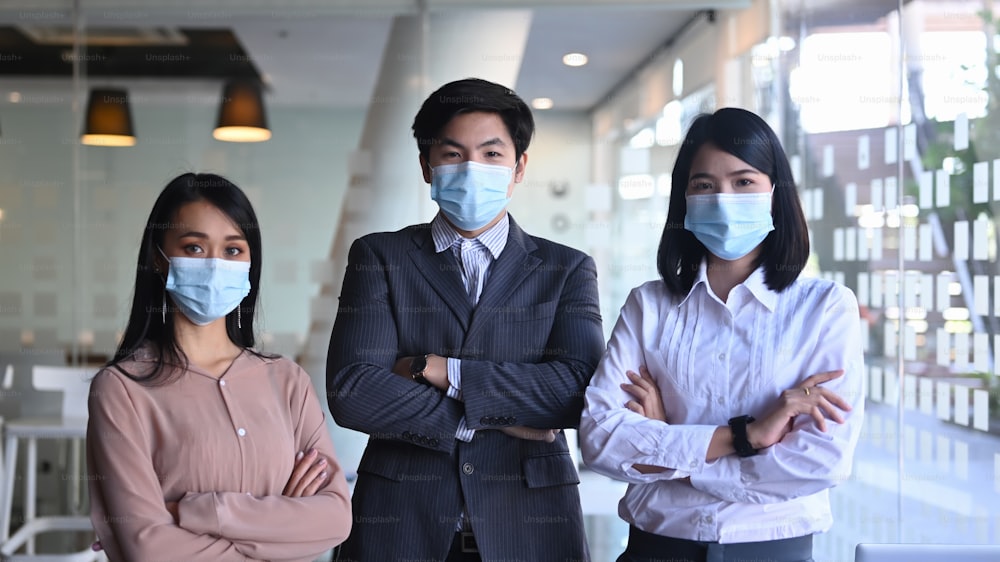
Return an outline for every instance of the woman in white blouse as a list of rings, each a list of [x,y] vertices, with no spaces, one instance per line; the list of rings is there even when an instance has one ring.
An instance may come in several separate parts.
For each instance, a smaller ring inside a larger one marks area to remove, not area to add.
[[[729,108],[696,118],[683,142],[673,170],[670,203],[657,257],[660,278],[633,289],[622,309],[605,354],[587,390],[581,424],[582,457],[593,470],[630,483],[618,512],[630,525],[629,545],[617,561],[766,559],[781,562],[812,560],[812,535],[832,527],[828,490],[849,475],[863,415],[863,358],[857,301],[850,289],[829,281],[799,277],[809,255],[808,231],[786,155],[773,131],[759,116],[745,110]]]

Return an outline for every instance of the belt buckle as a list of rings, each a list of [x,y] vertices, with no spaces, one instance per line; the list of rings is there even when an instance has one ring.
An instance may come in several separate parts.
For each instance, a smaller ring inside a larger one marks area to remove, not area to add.
[[[475,539],[473,532],[466,532],[464,531],[460,533],[461,537],[461,551],[464,553],[478,553],[479,551]]]

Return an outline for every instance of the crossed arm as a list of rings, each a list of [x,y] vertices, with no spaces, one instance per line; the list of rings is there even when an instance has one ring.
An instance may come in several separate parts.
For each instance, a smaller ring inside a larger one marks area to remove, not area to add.
[[[345,478],[337,463],[315,394],[307,393],[298,422],[304,425],[300,445],[302,453],[281,496],[253,496],[238,492],[187,493],[178,502],[166,502],[144,437],[143,425],[122,382],[106,371],[95,378],[90,393],[87,456],[92,509],[91,516],[101,544],[111,560],[201,560],[224,561],[309,559],[345,540],[350,528],[350,505]]]

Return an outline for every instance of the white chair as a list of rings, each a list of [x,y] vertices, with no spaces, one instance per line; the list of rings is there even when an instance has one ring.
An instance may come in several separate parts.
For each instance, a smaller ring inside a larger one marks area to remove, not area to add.
[[[75,553],[35,555],[34,540],[37,534],[56,531],[93,531],[88,516],[36,517],[37,439],[70,439],[72,444],[69,466],[70,491],[74,499],[80,496],[80,441],[85,438],[88,414],[87,403],[90,381],[96,370],[92,368],[33,366],[32,371],[32,385],[38,391],[59,391],[63,393],[61,416],[57,418],[39,418],[23,417],[8,421],[5,428],[5,474],[10,476],[5,479],[0,516],[0,562],[89,562],[102,558],[101,554],[93,552],[90,548]],[[24,525],[8,538],[12,512],[14,474],[20,438],[26,441]],[[22,546],[26,546],[24,554],[15,554]]]

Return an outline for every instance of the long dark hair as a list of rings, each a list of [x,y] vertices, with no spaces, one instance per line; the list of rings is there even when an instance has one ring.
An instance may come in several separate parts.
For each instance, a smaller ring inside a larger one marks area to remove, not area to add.
[[[788,159],[776,135],[766,122],[754,113],[739,108],[723,108],[712,114],[700,114],[691,125],[680,149],[672,173],[672,186],[666,223],[662,234],[657,256],[657,269],[671,294],[682,296],[690,291],[708,249],[684,226],[686,214],[686,187],[689,182],[691,165],[699,149],[707,143],[736,157],[769,176],[773,185],[772,214],[775,229],[764,239],[757,265],[765,265],[765,282],[772,291],[781,292],[797,279],[809,256],[808,228],[797,192]]]
[[[187,367],[187,359],[176,343],[173,316],[173,301],[165,290],[165,274],[158,271],[154,261],[162,246],[165,232],[171,228],[181,207],[191,202],[206,201],[222,211],[244,234],[250,253],[250,292],[238,306],[240,320],[238,325],[236,309],[226,316],[226,328],[229,339],[241,348],[251,348],[255,342],[253,323],[259,290],[262,260],[261,241],[258,219],[249,200],[237,186],[219,175],[186,173],[170,181],[157,198],[151,211],[140,243],[131,311],[125,332],[113,358],[106,366],[114,366],[134,380],[150,384],[163,384],[169,382],[169,378],[163,376],[165,364]],[[157,358],[155,369],[144,373],[128,373],[121,364],[145,344],[150,344]],[[167,302],[167,311],[163,309],[163,302]]]

